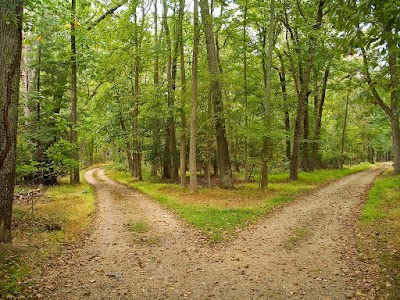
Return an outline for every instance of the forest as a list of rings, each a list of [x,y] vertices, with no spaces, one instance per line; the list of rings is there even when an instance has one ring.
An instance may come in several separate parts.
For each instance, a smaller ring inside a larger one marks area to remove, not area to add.
[[[296,182],[301,174],[326,169],[341,169],[364,162],[393,162],[393,174],[400,174],[400,38],[400,6],[397,0],[378,1],[366,0],[195,0],[191,1],[179,0],[4,0],[0,5],[0,242],[11,242],[12,212],[15,185],[33,185],[54,186],[67,177],[72,187],[82,181],[82,170],[97,164],[107,164],[112,170],[127,172],[133,181],[165,182],[180,186],[186,195],[197,194],[202,188],[219,187],[229,193],[242,183],[257,183],[257,189],[267,192],[276,175],[283,173],[287,182]]]
[[[117,169],[128,170],[133,178],[143,179],[143,175],[179,182],[185,188],[189,170],[191,191],[197,190],[197,173],[209,185],[212,177],[218,175],[221,187],[232,188],[237,173],[246,181],[259,174],[261,188],[268,188],[268,173],[288,170],[290,179],[297,180],[299,170],[306,172],[323,168],[342,168],[344,164],[393,160],[396,174],[400,172],[399,85],[398,3],[391,1],[375,3],[368,1],[242,1],[130,1],[80,1],[76,2],[31,0],[25,3],[23,21],[20,25],[23,35],[21,54],[21,84],[19,97],[16,172],[16,182],[26,183],[35,180],[48,184],[55,184],[58,178],[69,173],[73,184],[79,182],[79,169],[99,162],[112,161]],[[13,135],[4,134],[8,126],[5,122],[1,127],[2,166]],[[21,7],[21,1],[6,1],[10,14]],[[4,52],[3,65],[12,59],[12,53]],[[6,120],[5,104],[2,99],[2,119]],[[15,115],[15,108],[7,114]]]

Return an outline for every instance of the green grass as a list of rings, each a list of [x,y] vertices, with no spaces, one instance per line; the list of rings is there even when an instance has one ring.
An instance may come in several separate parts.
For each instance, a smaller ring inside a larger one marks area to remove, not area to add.
[[[365,164],[339,170],[320,170],[308,173],[300,173],[298,182],[289,182],[287,173],[270,176],[269,191],[260,191],[257,183],[252,183],[237,185],[236,190],[225,190],[217,188],[202,188],[195,194],[190,194],[188,190],[183,189],[175,184],[158,183],[147,181],[134,181],[127,172],[115,171],[109,168],[105,173],[113,179],[136,189],[158,201],[175,212],[188,222],[201,230],[211,242],[218,242],[231,238],[237,231],[272,211],[276,207],[292,200],[301,194],[316,188],[325,182],[343,177],[350,174],[364,170],[372,166]]]
[[[283,246],[287,249],[291,250],[299,246],[301,242],[307,240],[311,235],[311,231],[309,226],[303,226],[295,231],[287,240],[283,242]]]
[[[144,233],[148,232],[150,228],[148,224],[147,223],[143,221],[139,221],[139,222],[132,223],[128,225],[130,231],[134,232],[135,233]]]
[[[29,212],[20,220],[23,214],[29,209],[29,205],[23,202],[15,203],[13,211],[13,219],[18,225],[13,231],[13,244],[0,244],[0,299],[11,297],[19,293],[30,284],[29,277],[33,271],[39,269],[53,257],[60,255],[63,244],[75,242],[91,225],[95,209],[95,199],[93,189],[85,182],[78,185],[69,185],[63,182],[58,186],[48,188],[45,194],[34,206],[34,216]]]
[[[392,175],[388,172],[377,179],[374,185],[370,191],[362,211],[359,227],[362,234],[359,243],[361,250],[369,259],[377,261],[381,268],[381,277],[380,288],[378,291],[378,298],[387,299],[397,299],[400,294],[400,195],[400,176]]]

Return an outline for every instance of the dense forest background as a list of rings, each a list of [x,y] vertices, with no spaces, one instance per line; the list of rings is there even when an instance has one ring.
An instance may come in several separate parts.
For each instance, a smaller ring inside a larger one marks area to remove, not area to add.
[[[399,38],[398,2],[394,1],[301,1],[293,0],[273,1],[186,1],[182,0],[106,1],[42,1],[27,1],[24,14],[20,104],[17,149],[17,173],[19,183],[39,178],[46,183],[55,183],[58,176],[71,172],[71,182],[79,182],[79,168],[106,161],[113,161],[116,168],[129,170],[131,176],[141,179],[145,176],[167,179],[186,185],[186,171],[191,168],[191,190],[197,189],[197,172],[209,183],[211,175],[219,174],[221,186],[233,187],[233,173],[240,173],[246,181],[260,173],[262,188],[268,187],[268,172],[289,170],[291,179],[296,180],[299,170],[311,171],[317,168],[340,168],[344,165],[367,161],[394,159],[396,172],[400,171],[399,160],[400,133],[398,129],[399,91]]]

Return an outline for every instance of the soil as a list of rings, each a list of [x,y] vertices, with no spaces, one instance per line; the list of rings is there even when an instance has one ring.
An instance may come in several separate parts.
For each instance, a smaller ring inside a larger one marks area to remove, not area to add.
[[[367,192],[376,177],[386,166],[351,175],[331,183],[279,209],[240,232],[234,240],[211,246],[198,231],[153,200],[126,186],[116,183],[105,176],[103,169],[98,168],[88,171],[84,177],[95,188],[98,208],[94,226],[84,241],[65,250],[64,254],[42,274],[37,283],[43,288],[36,297],[44,299],[250,299],[373,299],[375,295],[374,267],[363,261],[355,247],[356,229],[355,223]]]

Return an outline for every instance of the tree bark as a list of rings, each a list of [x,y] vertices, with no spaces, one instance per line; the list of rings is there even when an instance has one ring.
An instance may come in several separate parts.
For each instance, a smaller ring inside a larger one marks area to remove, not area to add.
[[[176,142],[175,124],[174,111],[174,100],[175,94],[174,94],[176,75],[176,62],[178,49],[179,48],[175,47],[174,52],[174,57],[172,57],[172,52],[171,39],[169,27],[167,20],[167,9],[168,11],[167,1],[163,0],[163,7],[164,10],[163,15],[163,21],[164,27],[167,46],[167,52],[166,73],[168,89],[167,97],[168,107],[167,133],[168,137],[168,144],[165,145],[169,148],[165,153],[169,156],[170,170],[170,179],[174,182],[178,180],[178,162]]]
[[[340,154],[340,169],[343,169],[344,161],[344,150],[345,146],[346,132],[348,115],[349,97],[349,92],[348,92],[346,97],[345,106],[344,119],[343,124],[341,137]]]
[[[119,98],[117,97],[116,99],[118,103],[119,107],[119,121],[124,139],[125,141],[127,158],[129,171],[131,177],[134,177],[135,172],[134,169],[134,165],[132,153],[132,147],[130,142],[129,141],[128,134],[123,116],[121,104]]]
[[[18,108],[22,41],[22,28],[23,0],[9,0],[7,5],[0,6],[0,107],[0,243],[10,243],[12,239],[11,234],[12,209],[15,183],[16,169],[16,139],[18,120]]]
[[[197,155],[197,119],[198,97],[198,57],[200,32],[199,23],[198,0],[194,0],[194,18],[193,25],[194,29],[193,44],[192,71],[191,109],[190,128],[190,141],[189,160],[190,182],[190,189],[192,193],[197,191],[198,187],[197,172],[196,153]]]
[[[180,147],[180,171],[181,187],[185,188],[187,186],[186,173],[186,134],[187,128],[186,111],[186,77],[184,49],[183,32],[183,20],[184,14],[185,0],[179,0],[179,7],[177,37],[177,41],[179,44],[180,66],[181,80],[181,124]]]
[[[393,156],[394,174],[400,174],[400,131],[398,111],[399,107],[398,103],[399,93],[399,80],[396,51],[398,48],[393,38],[389,38],[387,39],[388,45],[388,57],[390,80],[391,95],[390,100],[390,106],[386,105],[378,93],[375,86],[376,84],[372,79],[370,74],[368,61],[365,49],[361,47],[362,55],[363,55],[364,73],[367,82],[375,101],[383,110],[388,116],[390,121],[392,134],[393,150]],[[386,27],[386,31],[388,38],[392,36],[391,29]]]
[[[317,89],[315,89],[315,93],[314,114],[314,133],[310,163],[309,167],[312,172],[316,167],[318,167],[318,155],[320,139],[321,130],[322,124],[323,108],[325,100],[326,94],[327,84],[329,76],[330,69],[330,65],[329,63],[326,69],[325,69],[322,87],[320,98],[318,94]]]
[[[76,0],[72,0],[71,15],[71,29],[70,36],[71,58],[71,137],[71,143],[74,147],[72,151],[72,158],[78,162],[79,162],[79,156],[77,134],[76,128],[77,124],[77,64],[76,41]],[[79,165],[71,171],[71,183],[75,184],[80,182],[79,173]]]
[[[307,97],[306,95],[304,103],[303,124],[303,140],[301,144],[302,156],[301,166],[303,171],[308,172],[309,170],[309,138],[310,128],[309,121],[309,92],[307,92]]]
[[[313,66],[316,43],[315,37],[311,36],[310,39],[310,45],[308,51],[308,57],[303,71],[301,83],[300,88],[298,95],[298,99],[297,114],[295,124],[294,135],[289,177],[290,180],[298,180],[299,159],[301,140],[303,129],[304,106],[305,104],[306,98],[308,95],[308,88],[312,66]],[[324,0],[320,0],[319,4],[316,19],[314,26],[315,31],[319,30],[321,26],[323,17]]]
[[[277,49],[277,53],[280,63],[280,68],[278,69],[278,73],[280,81],[281,88],[283,100],[284,116],[284,123],[286,135],[286,140],[285,145],[286,143],[285,153],[288,160],[290,160],[291,156],[291,150],[290,129],[290,120],[289,107],[289,103],[286,86],[286,70],[284,62],[281,54]]]
[[[139,41],[138,30],[137,14],[135,10],[134,17],[134,22],[135,26],[134,31],[135,51],[134,68],[134,75],[133,98],[132,123],[133,135],[133,176],[139,180],[142,180],[142,162],[141,143],[139,131],[139,95],[140,63],[140,49],[141,41]]]
[[[264,131],[265,129],[263,140],[262,158],[261,179],[260,185],[261,189],[268,189],[268,176],[269,162],[272,156],[272,148],[270,136],[269,136],[271,128],[271,118],[272,114],[271,105],[271,80],[272,58],[273,51],[274,45],[275,21],[274,0],[270,0],[270,14],[269,18],[268,41],[268,52],[265,64],[265,89],[264,112]]]
[[[243,79],[244,83],[243,87],[244,99],[245,123],[245,128],[249,127],[248,126],[248,117],[247,113],[248,109],[248,87],[247,66],[248,62],[247,53],[247,22],[248,4],[248,0],[245,0],[244,14],[243,27]],[[244,139],[244,181],[247,182],[248,180],[249,166],[248,159],[249,161],[248,146],[248,140],[247,135]]]
[[[218,58],[213,30],[212,16],[210,14],[208,0],[201,0],[200,3],[201,13],[203,22],[203,26],[206,42],[208,67],[211,78],[210,88],[215,117],[216,138],[217,144],[217,159],[220,176],[220,181],[223,188],[233,188],[233,181],[231,168],[231,164],[226,133],[222,93],[222,85],[220,75],[221,77],[218,64]]]
[[[153,76],[153,80],[155,91],[154,95],[156,99],[159,97],[159,69],[158,40],[158,29],[157,0],[155,0],[154,3],[154,50],[153,48],[154,54]],[[159,145],[160,138],[159,137],[160,128],[154,128],[153,133],[153,151],[156,152],[155,148],[156,149],[160,148]],[[156,156],[154,155],[151,165],[151,177],[157,177],[158,171]],[[158,122],[155,127],[159,127]]]

